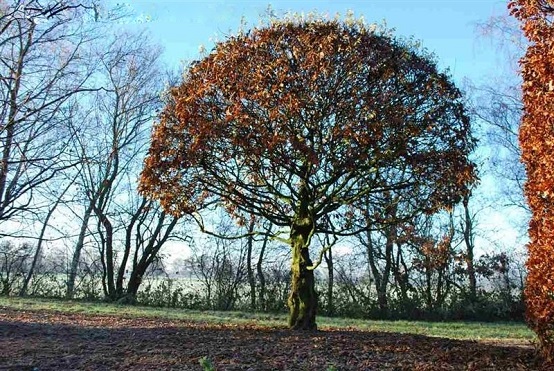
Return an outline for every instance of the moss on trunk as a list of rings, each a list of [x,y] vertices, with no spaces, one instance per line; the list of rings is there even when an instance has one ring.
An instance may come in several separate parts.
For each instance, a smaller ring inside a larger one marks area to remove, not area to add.
[[[301,200],[298,210],[291,227],[290,237],[292,253],[291,280],[291,291],[288,300],[288,304],[290,312],[289,317],[289,325],[291,329],[306,330],[313,330],[317,329],[316,321],[317,303],[317,295],[315,289],[315,283],[313,270],[309,269],[313,264],[309,255],[309,247],[311,238],[315,228],[315,223],[309,211],[305,187],[300,193],[305,196]]]
[[[291,329],[312,330],[318,329],[315,321],[317,308],[317,295],[315,291],[314,276],[313,271],[305,268],[312,265],[307,248],[299,248],[293,245],[293,262],[292,267],[291,290],[288,301],[290,313],[289,318],[289,325]]]

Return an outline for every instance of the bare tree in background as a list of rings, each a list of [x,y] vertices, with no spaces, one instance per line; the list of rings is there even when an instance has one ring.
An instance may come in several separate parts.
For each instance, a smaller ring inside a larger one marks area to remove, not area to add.
[[[32,251],[32,246],[26,243],[19,245],[17,245],[10,241],[4,241],[0,243],[0,295],[10,295],[14,289],[18,286],[19,281],[22,281],[25,275]]]
[[[47,230],[50,225],[50,221],[55,212],[57,211],[59,206],[65,202],[65,194],[73,187],[73,183],[80,174],[76,173],[73,178],[69,181],[60,189],[51,189],[60,186],[60,184],[56,182],[52,184],[48,183],[45,183],[45,187],[49,190],[50,199],[46,199],[49,204],[45,215],[43,215],[39,234],[36,240],[36,245],[32,260],[27,271],[21,288],[19,292],[19,296],[25,296],[36,269],[43,254],[43,249],[46,239]],[[43,192],[41,196],[45,196]]]
[[[85,105],[79,118],[73,122],[72,128],[74,133],[73,151],[81,157],[82,175],[77,182],[84,192],[82,204],[83,216],[73,255],[68,279],[67,296],[72,298],[81,255],[93,216],[98,221],[96,233],[105,274],[105,294],[114,299],[123,294],[123,274],[129,258],[132,236],[140,239],[133,229],[152,222],[152,217],[158,220],[160,229],[168,223],[172,230],[176,222],[176,218],[168,218],[152,203],[140,198],[136,203],[136,180],[148,140],[150,125],[162,103],[162,95],[164,78],[159,58],[161,54],[160,48],[151,42],[144,33],[124,33],[114,35],[96,50],[95,56],[100,64],[95,77],[102,89],[92,93],[80,104]],[[145,247],[161,233],[156,225],[151,227],[151,241],[142,241]],[[122,266],[117,270],[117,245],[123,246]],[[135,205],[136,209],[130,211],[127,205]],[[118,235],[125,236],[120,239],[126,242],[117,242]],[[136,283],[141,281],[138,277],[134,277]]]
[[[518,131],[522,113],[521,77],[519,71],[518,61],[525,51],[527,43],[515,19],[507,14],[492,17],[477,26],[478,32],[486,39],[490,40],[503,57],[502,63],[507,63],[500,68],[498,74],[492,75],[486,83],[478,85],[470,83],[470,90],[473,96],[472,112],[483,124],[482,129],[486,140],[484,144],[490,147],[490,159],[488,170],[498,180],[497,185],[505,206],[516,207],[529,215],[528,207],[523,196],[523,185],[526,179],[524,167],[520,162],[520,150],[518,140]],[[526,221],[522,221],[521,226],[526,229]]]
[[[89,82],[96,66],[90,62],[89,45],[101,36],[96,31],[100,26],[96,5],[90,1],[44,1],[15,1],[8,3],[0,3],[0,54],[2,62],[0,66],[0,142],[2,147],[0,165],[0,223],[20,220],[37,208],[37,193],[41,186],[60,175],[63,171],[76,165],[78,160],[69,155],[68,149],[73,135],[67,130],[68,123],[75,111],[69,103],[77,94],[96,89]],[[9,228],[2,226],[0,235],[13,234],[14,223]]]
[[[221,310],[233,310],[241,294],[240,289],[248,283],[248,256],[249,242],[255,242],[250,239],[235,239],[210,236],[199,246],[192,247],[192,255],[187,261],[188,267],[204,293],[204,304],[207,308]],[[221,214],[214,221],[219,236],[227,235],[238,228],[227,216]],[[253,224],[249,224],[245,229],[250,229]]]

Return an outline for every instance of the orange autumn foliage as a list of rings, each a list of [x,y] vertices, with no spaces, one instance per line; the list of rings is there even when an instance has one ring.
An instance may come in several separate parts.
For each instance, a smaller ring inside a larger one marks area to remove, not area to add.
[[[529,257],[527,263],[528,275],[525,291],[527,310],[527,317],[530,327],[537,333],[542,354],[547,361],[554,361],[554,0],[517,0],[508,4],[512,14],[521,21],[521,27],[530,44],[525,55],[520,61],[523,80],[523,95],[524,111],[519,136],[523,162],[526,168],[528,180],[525,186],[525,194],[532,213],[529,229],[530,242],[528,246]]]
[[[439,72],[432,58],[407,41],[398,40],[360,25],[321,20],[308,22],[283,21],[231,37],[220,43],[204,58],[191,64],[181,84],[171,90],[169,103],[162,113],[153,133],[151,147],[142,173],[140,188],[143,194],[159,200],[167,212],[177,216],[201,209],[204,204],[219,198],[231,214],[238,217],[244,212],[261,216],[280,226],[290,225],[299,201],[298,184],[310,184],[310,204],[317,220],[332,212],[343,217],[348,205],[369,194],[392,189],[405,192],[405,197],[417,199],[421,211],[430,212],[456,204],[476,178],[474,164],[467,159],[475,144],[460,94],[447,75]],[[399,175],[382,180],[391,172]],[[336,226],[342,232],[351,226]]]

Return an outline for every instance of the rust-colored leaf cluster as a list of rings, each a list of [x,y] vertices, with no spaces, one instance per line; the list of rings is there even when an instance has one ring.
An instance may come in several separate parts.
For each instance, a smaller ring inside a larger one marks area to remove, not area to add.
[[[290,226],[299,200],[301,183],[306,189],[309,207],[318,228],[323,228],[322,217],[335,213],[339,218],[333,226],[344,231],[352,227],[344,217],[349,205],[373,192],[411,190],[410,197],[416,197],[422,210],[430,212],[457,202],[476,178],[474,166],[467,158],[474,144],[459,92],[445,74],[438,72],[434,60],[408,41],[398,40],[359,24],[348,24],[338,21],[314,20],[278,22],[235,36],[217,44],[209,55],[191,65],[181,84],[171,91],[171,101],[163,112],[153,134],[151,146],[142,175],[140,189],[147,196],[158,199],[168,212],[177,215],[197,210],[208,201],[218,200],[235,216],[251,214],[263,217],[280,226]]]
[[[446,268],[452,256],[451,245],[451,236],[447,235],[437,242],[429,238],[422,244],[421,249],[422,258],[416,258],[416,266],[421,269],[423,268],[427,270],[442,270]]]
[[[525,188],[525,193],[532,215],[529,227],[530,242],[528,246],[529,256],[527,264],[528,274],[525,292],[527,308],[527,317],[530,325],[538,335],[543,355],[549,360],[554,360],[554,22],[554,0],[519,0],[511,2],[509,6],[513,15],[521,21],[521,28],[531,43],[520,63],[523,80],[523,95],[524,111],[519,136],[522,153],[522,160],[525,165],[528,179]]]

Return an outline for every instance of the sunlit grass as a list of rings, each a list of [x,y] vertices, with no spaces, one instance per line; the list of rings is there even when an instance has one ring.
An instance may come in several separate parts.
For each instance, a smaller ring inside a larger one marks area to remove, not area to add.
[[[160,318],[164,319],[203,322],[218,324],[224,323],[235,324],[253,324],[262,326],[285,327],[286,323],[286,314],[280,314],[240,312],[236,311],[206,311],[121,305],[105,303],[29,298],[16,298],[0,297],[0,307],[6,307],[22,310],[43,310],[70,313],[130,317]],[[410,334],[416,334],[454,339],[513,342],[533,342],[536,336],[522,323],[497,322],[493,323],[473,322],[441,322],[369,320],[338,318],[318,317],[319,328],[323,330],[344,329],[367,331],[392,332]]]
[[[366,331],[379,331],[418,334],[430,336],[444,337],[453,339],[478,340],[528,341],[532,341],[536,338],[534,334],[524,323],[510,322],[479,322],[455,321],[443,322],[409,321],[402,320],[396,321],[368,320],[333,318],[323,318],[319,321],[322,325],[339,328],[350,327]]]

